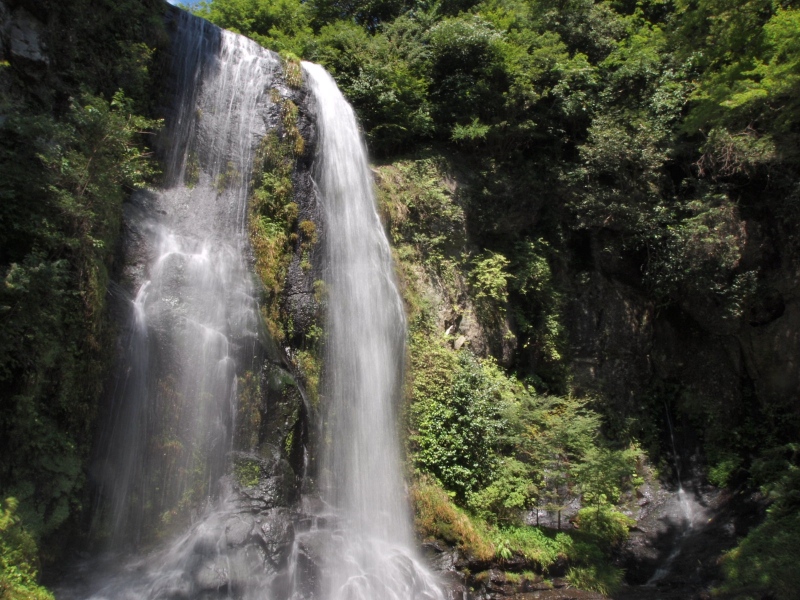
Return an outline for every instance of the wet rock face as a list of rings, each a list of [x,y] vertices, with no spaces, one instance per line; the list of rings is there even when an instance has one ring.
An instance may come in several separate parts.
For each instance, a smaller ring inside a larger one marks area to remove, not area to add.
[[[623,600],[642,600],[703,599],[711,597],[710,590],[721,581],[722,575],[719,557],[728,550],[764,516],[765,500],[758,494],[744,494],[716,489],[693,476],[686,479],[683,488],[669,489],[663,486],[648,484],[642,487],[636,525],[624,546],[618,551],[617,562],[625,571],[627,587],[614,597]]]
[[[297,127],[305,143],[304,153],[297,158],[292,178],[295,202],[298,206],[298,223],[313,223],[313,232],[301,231],[289,267],[284,290],[284,307],[293,324],[295,335],[289,343],[298,344],[307,336],[311,327],[319,323],[321,312],[320,300],[322,291],[317,282],[322,281],[322,251],[326,227],[311,171],[313,159],[317,148],[317,131],[313,98],[304,85],[299,89],[289,87],[287,96],[298,108]]]
[[[288,461],[282,458],[267,459],[251,454],[236,452],[233,456],[233,476],[232,487],[234,492],[228,503],[239,510],[255,513],[280,507],[287,507],[293,504],[297,498],[296,476]]]
[[[286,461],[281,459],[266,459],[250,454],[237,453],[233,456],[234,474],[222,480],[223,494],[219,506],[199,521],[180,543],[174,545],[152,565],[154,577],[148,588],[160,590],[153,598],[253,598],[258,597],[287,598],[293,588],[290,559],[295,551],[295,523],[299,518],[288,506],[294,502],[294,474]]]
[[[44,42],[45,25],[23,8],[19,7],[12,11],[4,2],[0,2],[0,58],[8,60],[22,76],[28,79],[39,80],[50,65],[50,60]]]
[[[573,295],[568,305],[564,322],[569,328],[571,352],[571,369],[575,376],[575,384],[581,392],[601,389],[612,398],[625,402],[632,401],[636,395],[649,381],[652,375],[651,353],[653,342],[653,315],[654,307],[632,288],[623,283],[609,279],[596,272],[589,272],[575,278]]]

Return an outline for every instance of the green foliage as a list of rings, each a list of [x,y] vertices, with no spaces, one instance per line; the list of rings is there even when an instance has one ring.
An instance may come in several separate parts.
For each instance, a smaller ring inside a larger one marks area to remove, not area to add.
[[[379,154],[395,152],[408,146],[411,140],[427,137],[432,129],[432,125],[429,105],[426,99],[427,83],[412,66],[406,58],[399,54],[395,41],[389,36],[370,36],[360,27],[346,21],[338,21],[322,28],[310,58],[325,65],[336,78],[339,86],[358,111],[360,119],[366,131],[370,149]]]
[[[761,484],[762,493],[772,501],[766,521],[749,532],[721,561],[725,579],[717,591],[722,597],[744,599],[770,596],[780,600],[794,598],[800,581],[795,564],[800,547],[800,446],[796,442],[766,450],[751,468],[757,482]]]
[[[312,31],[311,27],[312,17],[310,5],[298,0],[214,0],[200,2],[192,8],[193,12],[219,26],[244,35],[253,39],[263,46],[278,52],[288,52],[298,55],[302,55],[311,37]]]
[[[584,502],[590,505],[600,506],[606,503],[617,504],[624,490],[635,489],[644,483],[643,478],[636,471],[644,456],[637,446],[633,445],[628,448],[621,450],[617,450],[596,446],[591,447],[583,454],[582,461],[573,467],[572,472],[581,491]]]
[[[102,388],[107,358],[104,349],[108,334],[103,321],[108,270],[120,225],[122,201],[128,189],[141,186],[156,173],[142,144],[141,134],[159,127],[159,123],[134,114],[131,101],[119,90],[110,101],[87,94],[73,101],[63,120],[16,111],[3,124],[3,140],[0,144],[0,177],[4,201],[0,213],[0,237],[3,241],[0,311],[4,315],[0,337],[0,377],[11,399],[0,411],[0,438],[4,447],[0,488],[19,497],[26,526],[38,536],[53,532],[78,506],[83,479],[81,461],[87,453],[95,403]]]
[[[0,600],[53,600],[52,594],[37,584],[38,560],[38,550],[35,540],[22,526],[16,512],[19,504],[15,498],[5,498],[5,507],[0,507]]]
[[[465,240],[466,220],[464,210],[452,183],[447,181],[447,162],[441,157],[434,156],[410,160],[397,161],[391,164],[379,166],[378,199],[383,218],[387,223],[391,240],[396,247],[410,247],[417,261],[421,261],[433,271],[442,274],[447,264],[459,259]]]
[[[411,406],[411,425],[414,432],[410,437],[414,452],[414,460],[417,466],[432,474],[461,499],[488,482],[495,466],[495,456],[493,450],[503,423],[497,404],[498,393],[495,385],[486,375],[478,362],[467,351],[455,354],[435,342],[427,344],[418,339],[412,346],[412,369],[415,374],[412,394],[417,401]]]
[[[597,546],[598,537],[594,535],[587,536],[582,533],[574,533],[550,531],[534,527],[507,526],[493,530],[497,557],[506,560],[521,556],[528,564],[535,565],[538,571],[546,573],[552,567],[566,561],[570,564],[568,575],[571,584],[584,589],[598,591],[605,594],[613,592],[621,583],[624,572],[608,563],[607,557]]]
[[[528,527],[506,527],[498,530],[497,535],[503,546],[506,550],[507,558],[511,558],[514,554],[519,554],[528,561],[535,563],[541,568],[546,569],[561,559],[566,559],[572,547],[572,538],[566,533],[553,533],[549,534],[540,528]]]
[[[508,89],[508,79],[503,67],[501,51],[501,35],[490,22],[476,15],[463,14],[456,17],[443,20],[430,29],[428,36],[430,47],[430,60],[427,71],[432,81],[431,95],[434,105],[434,117],[437,124],[449,138],[459,142],[467,140],[478,141],[484,139],[489,131],[488,125],[494,121],[492,98],[498,91]]]
[[[507,271],[510,262],[503,254],[487,252],[476,257],[472,261],[473,266],[470,275],[470,281],[472,285],[474,298],[478,301],[492,302],[502,306],[507,300],[507,284],[511,276]]]
[[[754,293],[757,276],[755,272],[741,268],[747,238],[745,224],[733,202],[726,195],[708,195],[696,200],[690,200],[680,207],[680,212],[666,217],[669,225],[650,240],[651,259],[645,274],[645,279],[659,299],[674,299],[680,296],[703,295],[713,297],[722,308],[720,315],[722,319],[734,320],[740,318]]]
[[[297,149],[302,153],[304,146],[296,124],[297,107],[289,100],[279,99],[282,119],[281,130],[268,132],[260,142],[254,165],[254,183],[249,202],[248,223],[250,238],[255,258],[255,271],[264,287],[265,297],[260,308],[272,338],[279,341],[292,334],[288,330],[288,320],[282,312],[281,303],[282,293],[294,245],[297,240],[297,206],[294,201],[292,177]]]
[[[415,480],[411,490],[411,497],[414,505],[416,529],[424,536],[447,541],[475,559],[484,561],[493,558],[505,561],[520,557],[540,572],[544,572],[563,561],[569,561],[576,574],[576,580],[580,573],[589,589],[602,589],[603,584],[610,590],[621,582],[622,571],[609,565],[605,556],[595,542],[600,536],[549,531],[534,527],[508,525],[499,527],[488,524],[480,518],[465,512],[454,504],[451,496],[437,482],[424,475]]]
[[[210,0],[195,10],[282,53],[288,85],[299,85],[298,58],[317,60],[329,68],[358,112],[371,149],[385,158],[432,143],[436,151],[378,167],[382,212],[395,245],[413,329],[409,417],[412,463],[444,484],[425,483],[430,534],[463,541],[469,519],[480,556],[553,556],[553,548],[572,558],[572,584],[610,591],[619,573],[601,577],[600,558],[576,559],[575,546],[610,548],[628,526],[613,504],[638,484],[641,453],[628,439],[612,444],[601,435],[602,413],[616,414],[604,398],[580,399],[570,396],[567,329],[573,278],[590,272],[626,286],[658,309],[678,306],[710,331],[741,332],[747,328],[747,313],[773,271],[796,260],[798,136],[800,58],[798,10],[793,2],[712,0],[645,1],[457,0],[413,5],[403,0]],[[0,141],[0,262],[4,283],[1,293],[0,382],[10,384],[12,402],[0,409],[0,488],[19,496],[26,524],[47,532],[76,507],[95,398],[103,365],[98,358],[109,337],[99,318],[123,190],[149,177],[137,131],[153,125],[135,121],[154,101],[151,62],[161,51],[156,3],[127,0],[71,0],[54,9],[67,34],[50,37],[55,70],[88,89],[60,89],[58,110],[5,110],[15,99],[2,97],[4,119]],[[676,390],[674,408],[693,417],[711,464],[709,478],[720,486],[747,472],[775,500],[769,523],[786,523],[796,509],[795,410],[786,404],[749,396],[735,407],[692,391]],[[290,252],[314,245],[317,232],[298,220],[291,179],[294,161],[306,151],[296,126],[297,106],[281,100],[281,133],[263,140],[250,207],[250,234],[265,292],[261,308],[276,340],[296,335],[279,304]],[[478,304],[483,328],[521,342],[508,360],[516,375],[463,349],[456,353],[436,329],[442,316]],[[582,535],[556,542],[524,528],[510,529],[521,510],[539,507],[557,510],[576,494],[583,496]],[[319,374],[316,330],[295,357],[312,390]],[[779,254],[767,269],[756,264],[775,245]],[[754,555],[744,550],[729,560],[743,566]],[[253,426],[258,411],[249,406],[243,418]],[[15,73],[11,63],[0,66],[0,77]],[[47,91],[28,105],[51,101]],[[113,95],[121,87],[132,102]]]
[[[477,516],[489,522],[517,522],[521,511],[531,508],[538,495],[539,490],[530,476],[530,471],[527,465],[513,458],[508,457],[502,459],[495,471],[491,482],[484,488],[472,493],[468,499],[468,506]]]
[[[608,567],[604,565],[589,565],[587,566],[576,566],[570,567],[565,578],[571,586],[580,589],[594,591],[604,595],[609,595],[614,593],[623,583],[624,571],[615,567]]]
[[[708,472],[708,480],[714,485],[721,488],[725,487],[730,483],[733,476],[736,471],[741,465],[741,460],[737,455],[729,454],[720,458],[716,463],[712,463]]]
[[[524,240],[517,242],[511,255],[509,289],[516,294],[517,298],[513,305],[513,314],[521,335],[523,348],[531,350],[535,358],[541,365],[540,372],[545,375],[548,369],[554,370],[562,359],[565,329],[562,323],[563,298],[555,283],[549,257],[555,252],[546,240],[541,238],[536,240]]]
[[[156,102],[159,72],[154,66],[167,42],[160,4],[136,0],[65,0],[64,2],[23,3],[42,24],[40,40],[49,62],[46,71],[36,74],[12,55],[0,68],[0,282],[0,386],[4,391],[0,410],[0,497],[13,496],[20,502],[6,508],[0,529],[0,596],[4,598],[50,598],[48,592],[36,586],[37,540],[50,561],[63,552],[64,545],[48,541],[75,522],[85,499],[85,461],[91,450],[97,404],[112,360],[115,336],[106,315],[107,286],[115,255],[123,201],[132,189],[144,186],[158,174],[146,146],[161,123],[147,116]]]
[[[601,547],[606,548],[619,547],[628,537],[628,529],[635,525],[635,521],[612,507],[607,505],[598,504],[597,506],[582,508],[577,515],[577,521],[581,530],[593,536]]]
[[[237,457],[234,462],[234,476],[238,484],[243,487],[248,488],[255,487],[259,483],[261,476],[261,470],[258,461]]]
[[[796,90],[800,79],[800,48],[797,43],[797,28],[800,23],[800,11],[763,0],[753,0],[740,5],[710,1],[701,3],[697,11],[685,13],[686,26],[706,30],[707,36],[703,49],[708,57],[707,72],[693,95],[694,105],[684,127],[690,131],[721,124],[738,128],[755,122],[772,131],[783,131],[797,114]],[[782,108],[779,119],[766,116],[778,106]]]
[[[795,512],[781,517],[770,515],[764,523],[750,532],[751,533],[723,558],[722,565],[726,580],[717,591],[723,597],[743,600],[755,598],[772,597],[778,600],[788,600],[796,598],[800,579],[800,574],[796,568],[796,561],[800,548],[800,513]]]

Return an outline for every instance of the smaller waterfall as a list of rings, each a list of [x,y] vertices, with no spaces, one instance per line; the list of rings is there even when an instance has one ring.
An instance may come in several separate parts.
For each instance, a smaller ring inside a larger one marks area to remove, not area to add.
[[[316,104],[319,142],[313,173],[320,193],[326,221],[325,260],[324,267],[328,313],[325,359],[326,382],[323,388],[324,413],[321,486],[323,498],[333,512],[334,534],[322,583],[323,597],[329,600],[352,600],[444,598],[437,584],[414,554],[410,512],[403,487],[396,415],[403,375],[406,331],[402,301],[395,285],[390,249],[376,211],[371,173],[353,111],[328,73],[319,65],[302,63]]]
[[[176,10],[172,91],[177,99],[166,129],[167,188],[142,195],[144,222],[140,224],[152,259],[132,307],[134,315],[129,350],[112,410],[113,420],[104,441],[107,449],[101,475],[101,494],[110,498],[108,518],[113,547],[119,548],[139,540],[144,528],[161,527],[212,495],[216,482],[226,471],[235,419],[237,376],[253,356],[260,326],[251,278],[246,261],[248,245],[245,223],[249,181],[254,153],[264,131],[272,77],[281,68],[278,58],[248,39],[219,29],[204,20]]]
[[[677,451],[673,428],[668,408],[665,404],[666,416],[674,458],[676,475],[678,480],[677,499],[680,521],[678,525],[681,529],[680,533],[675,541],[671,552],[646,583],[645,586],[653,586],[663,579],[670,573],[673,563],[681,554],[684,544],[694,528],[696,513],[695,503],[683,487],[683,481],[680,457]]]

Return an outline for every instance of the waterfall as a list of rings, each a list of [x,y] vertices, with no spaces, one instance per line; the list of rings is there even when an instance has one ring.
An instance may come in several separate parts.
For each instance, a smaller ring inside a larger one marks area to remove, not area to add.
[[[274,364],[259,372],[267,354],[251,271],[246,216],[253,161],[263,137],[280,121],[281,65],[277,56],[248,40],[176,9],[173,14],[173,64],[167,97],[175,98],[162,139],[166,168],[164,188],[134,195],[125,219],[130,230],[128,278],[139,286],[131,295],[128,340],[94,471],[100,498],[95,534],[107,537],[109,552],[76,565],[74,575],[55,590],[59,599],[174,598],[301,600],[444,600],[437,582],[416,556],[409,509],[403,484],[396,417],[403,376],[406,328],[402,303],[393,278],[391,253],[376,212],[370,173],[353,112],[327,73],[317,65],[303,64],[317,110],[319,139],[312,175],[325,220],[324,274],[328,312],[325,343],[322,433],[319,497],[307,496],[302,507],[290,505],[297,476],[275,446],[266,443],[251,453],[233,453],[239,379],[246,371],[271,394]],[[246,477],[234,470],[231,456],[244,461]]]
[[[376,211],[371,173],[352,108],[344,98],[329,74],[321,66],[304,62],[303,67],[316,103],[319,140],[313,171],[325,213],[326,226],[324,278],[326,284],[328,313],[325,358],[327,381],[323,389],[325,407],[323,429],[321,494],[338,518],[338,545],[333,546],[323,584],[323,598],[356,600],[444,598],[431,576],[414,556],[409,510],[403,488],[396,417],[403,372],[405,329],[404,309],[394,281],[390,248]]]
[[[673,543],[673,547],[666,559],[658,567],[645,585],[650,586],[656,585],[668,576],[676,559],[681,555],[684,545],[691,534],[696,520],[698,509],[695,502],[684,489],[681,465],[681,458],[678,452],[668,406],[665,404],[666,419],[673,453],[673,458],[677,480],[677,498],[678,510],[673,509],[671,516],[677,517],[676,524],[680,532]]]
[[[116,546],[138,539],[143,526],[162,526],[186,507],[212,495],[214,485],[226,470],[235,417],[236,377],[257,341],[258,315],[251,278],[245,258],[248,247],[245,218],[253,155],[265,129],[264,111],[270,102],[268,94],[272,79],[281,66],[276,56],[243,37],[222,30],[203,20],[178,11],[173,45],[173,96],[177,99],[167,124],[166,188],[140,197],[145,206],[141,227],[147,238],[151,260],[133,306],[135,318],[112,424],[107,433],[101,493],[111,498],[109,525]]]

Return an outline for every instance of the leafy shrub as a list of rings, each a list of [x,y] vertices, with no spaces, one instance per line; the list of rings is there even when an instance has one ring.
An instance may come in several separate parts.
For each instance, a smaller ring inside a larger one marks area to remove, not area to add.
[[[35,540],[21,525],[19,519],[15,514],[18,504],[15,498],[6,498],[4,508],[0,508],[0,600],[53,600],[52,594],[37,584],[38,549]]]
[[[349,21],[339,21],[322,28],[310,57],[324,65],[334,74],[343,93],[353,105],[365,130],[371,151],[381,155],[406,148],[412,140],[429,137],[433,126],[430,113],[430,107],[426,97],[428,84],[400,53],[391,45],[388,36],[370,36],[360,27]],[[413,43],[412,39],[404,42]]]
[[[298,55],[302,54],[310,40],[311,34],[311,6],[298,0],[284,0],[277,2],[262,0],[215,0],[199,2],[191,8],[194,13],[222,27],[242,34],[253,39],[260,44],[277,52],[290,52]]]
[[[0,490],[20,500],[19,513],[27,528],[37,536],[53,533],[80,505],[83,476],[82,462],[89,450],[94,415],[109,363],[110,330],[105,313],[108,274],[120,226],[123,199],[130,187],[142,187],[157,171],[143,143],[142,133],[157,129],[161,123],[136,114],[131,101],[119,90],[110,101],[87,93],[73,100],[61,119],[16,108],[0,126],[0,241],[0,276],[5,284],[0,289],[0,381],[11,401],[0,406]]]
[[[618,546],[628,538],[628,529],[635,525],[635,521],[609,505],[598,505],[598,506],[582,508],[578,513],[576,520],[580,530],[595,537],[603,548]]]
[[[717,461],[711,464],[708,471],[708,479],[714,485],[721,488],[727,486],[733,475],[741,467],[741,458],[732,454],[726,454],[723,456],[719,457]]]
[[[496,463],[495,448],[503,422],[496,401],[496,388],[482,371],[480,364],[467,352],[453,353],[441,346],[431,345],[424,348],[416,347],[412,359],[415,375],[413,390],[415,401],[410,408],[413,431],[411,438],[416,466],[432,474],[462,500],[489,481]]]
[[[719,589],[725,596],[743,600],[752,598],[771,597],[781,600],[790,600],[797,597],[797,591],[800,587],[800,572],[797,568],[797,557],[800,553],[800,514],[796,513],[781,517],[769,516],[763,524],[753,530],[739,544],[724,557],[722,564],[726,579]]]
[[[507,302],[507,285],[511,276],[507,271],[509,260],[500,253],[485,252],[472,260],[472,269],[470,273],[470,280],[473,290],[475,300],[495,303],[501,306]]]
[[[552,534],[548,535],[542,529],[534,527],[505,527],[497,530],[496,539],[502,541],[502,546],[508,550],[508,559],[514,554],[519,554],[527,560],[535,563],[545,570],[561,558],[566,558],[572,543],[570,536],[565,533]]]
[[[523,510],[530,508],[539,491],[530,477],[528,466],[515,459],[509,457],[501,459],[491,482],[485,487],[470,494],[467,500],[467,505],[476,515],[489,522],[516,522]]]

